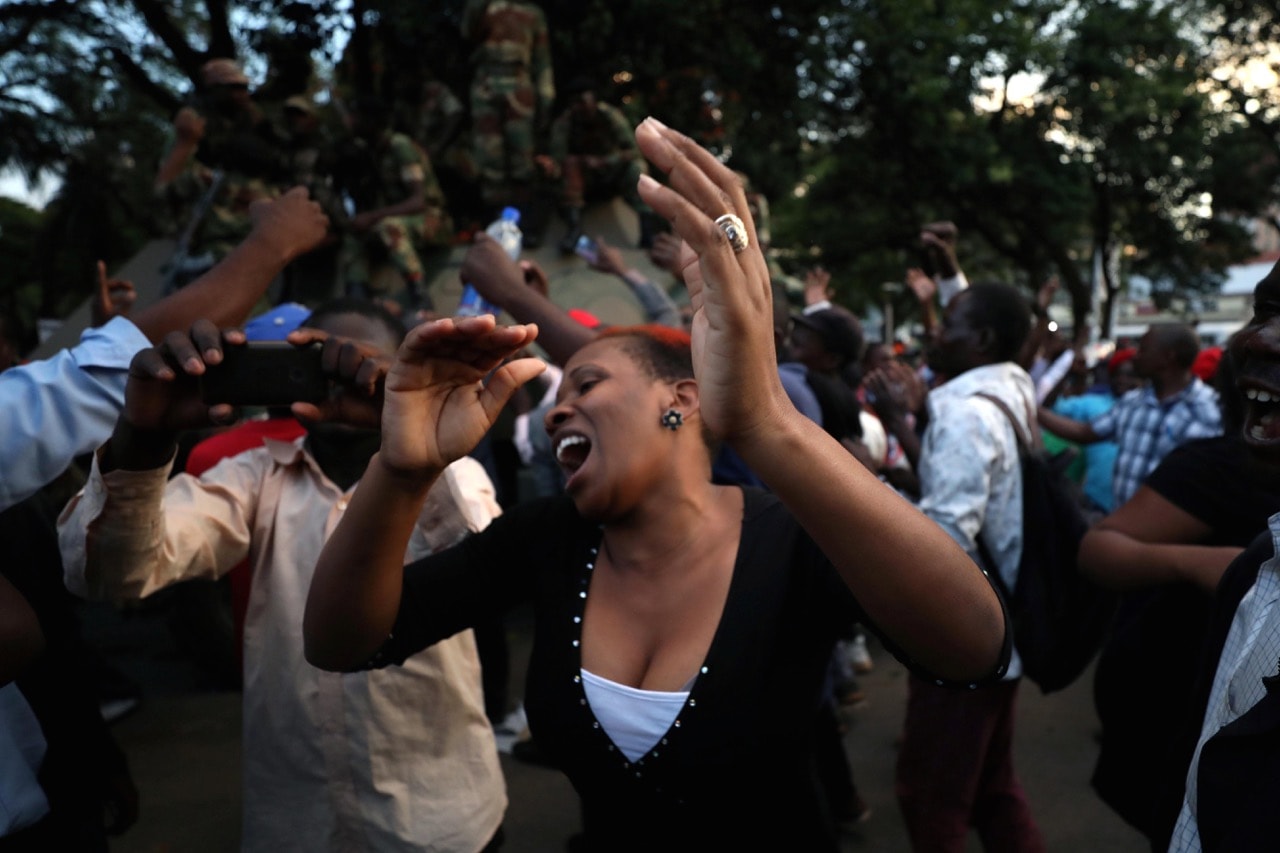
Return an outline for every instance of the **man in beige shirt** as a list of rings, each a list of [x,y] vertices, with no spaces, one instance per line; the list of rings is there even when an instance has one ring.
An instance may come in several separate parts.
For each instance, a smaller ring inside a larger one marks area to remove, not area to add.
[[[378,431],[306,420],[308,435],[293,443],[266,440],[264,446],[224,460],[197,479],[183,473],[169,480],[177,430],[208,420],[210,409],[200,403],[195,372],[204,372],[202,354],[222,346],[209,325],[184,343],[144,351],[134,362],[121,419],[110,441],[98,451],[87,487],[66,507],[58,525],[68,587],[81,595],[134,600],[184,579],[217,577],[248,556],[253,574],[244,638],[244,813],[242,847],[246,850],[371,851],[418,850],[475,853],[491,842],[502,821],[507,800],[493,736],[483,710],[478,661],[471,632],[463,632],[409,659],[403,667],[351,674],[324,673],[304,662],[301,622],[316,557],[339,519],[378,439]],[[451,468],[422,513],[405,561],[417,559],[484,527],[499,513],[491,484],[478,463],[465,458]],[[404,332],[396,319],[369,304],[340,301],[313,313],[308,325],[393,352]],[[354,408],[325,404],[330,413]]]

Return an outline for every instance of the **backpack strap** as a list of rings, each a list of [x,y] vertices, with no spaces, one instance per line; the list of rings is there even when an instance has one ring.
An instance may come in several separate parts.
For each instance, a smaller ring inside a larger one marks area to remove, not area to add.
[[[983,398],[994,404],[1006,417],[1012,426],[1021,452],[1043,449],[1043,442],[1038,430],[1038,423],[1034,411],[1027,405],[1028,425],[1029,435],[1025,432],[1009,407],[1004,401],[991,394],[979,392],[975,396]]]

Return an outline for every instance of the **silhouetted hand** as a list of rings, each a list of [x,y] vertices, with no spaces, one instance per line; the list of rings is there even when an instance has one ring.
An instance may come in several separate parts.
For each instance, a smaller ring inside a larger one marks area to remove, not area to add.
[[[921,305],[931,305],[937,291],[937,283],[920,268],[909,268],[906,273],[905,284]]]
[[[628,268],[619,249],[611,246],[601,237],[596,237],[597,252],[596,261],[589,263],[592,268],[605,273],[620,276],[624,275]]]
[[[834,294],[830,286],[831,274],[820,265],[806,271],[804,279],[804,301],[806,306],[832,300]]]
[[[684,249],[684,242],[679,236],[668,232],[657,232],[653,238],[653,244],[649,251],[650,260],[659,267],[671,273],[683,282],[683,270],[681,266],[681,260]]]
[[[130,366],[122,418],[134,427],[142,430],[175,432],[233,420],[236,414],[234,407],[224,404],[209,406],[202,401],[199,380],[208,367],[222,363],[224,346],[244,345],[246,338],[241,330],[229,329],[222,332],[209,320],[198,320],[187,333],[173,332],[167,335],[159,346],[143,349],[135,355]]]
[[[897,361],[892,361],[865,376],[864,383],[871,396],[870,402],[879,417],[887,422],[922,410],[927,393],[927,389],[923,381],[909,366]]]
[[[945,278],[956,277],[960,269],[956,256],[956,243],[958,231],[953,223],[944,221],[924,224],[920,236],[920,241],[937,274]]]
[[[137,300],[136,289],[131,282],[122,279],[108,278],[105,263],[99,259],[97,263],[98,281],[98,288],[91,306],[91,326],[96,327],[102,326],[116,316],[127,316]]]
[[[467,252],[461,266],[460,275],[464,283],[470,284],[489,302],[502,306],[514,304],[526,289],[526,270],[508,256],[500,244],[488,234],[482,232],[477,234],[474,243]]]
[[[254,202],[249,209],[254,224],[249,239],[259,241],[268,246],[287,262],[309,251],[319,245],[327,235],[329,222],[320,205],[310,199],[306,187],[295,187],[284,194],[274,199],[264,199]]]

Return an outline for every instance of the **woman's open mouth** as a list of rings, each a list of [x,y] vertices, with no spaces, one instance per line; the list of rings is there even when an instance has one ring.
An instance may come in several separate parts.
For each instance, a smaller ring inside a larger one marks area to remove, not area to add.
[[[555,453],[556,459],[567,479],[571,481],[587,460],[591,452],[592,444],[590,440],[582,435],[573,433],[557,438],[555,445]]]

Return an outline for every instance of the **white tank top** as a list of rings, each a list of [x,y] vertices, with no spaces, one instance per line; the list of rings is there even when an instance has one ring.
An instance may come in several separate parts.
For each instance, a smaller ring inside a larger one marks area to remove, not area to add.
[[[689,696],[689,691],[669,692],[644,690],[620,684],[581,669],[584,690],[593,714],[609,738],[630,761],[635,761],[647,754],[670,728]]]

